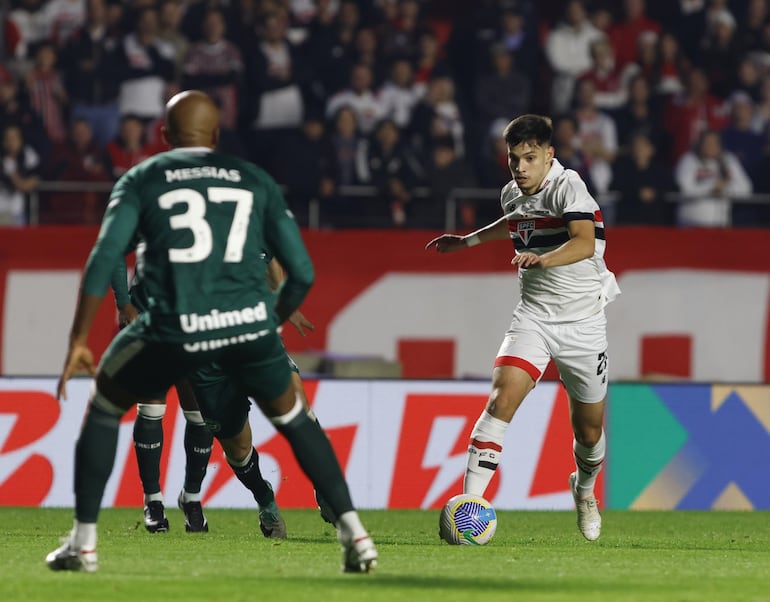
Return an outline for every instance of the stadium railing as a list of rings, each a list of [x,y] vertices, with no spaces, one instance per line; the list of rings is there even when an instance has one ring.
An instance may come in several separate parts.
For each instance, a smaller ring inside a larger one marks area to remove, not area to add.
[[[42,201],[48,193],[102,193],[106,196],[112,188],[112,183],[106,182],[41,181],[37,189],[29,194],[29,224],[36,225],[43,223],[55,223],[46,219],[44,203]],[[494,202],[499,200],[500,190],[496,188],[456,188],[451,190],[445,200],[443,223],[438,225],[448,232],[457,231],[459,221],[458,217],[461,205]],[[301,218],[301,223],[311,229],[315,229],[336,224],[325,215],[324,202],[317,199],[312,199],[308,202],[305,214]],[[340,197],[348,199],[372,199],[377,197],[379,191],[373,186],[340,186],[337,191]],[[597,200],[603,210],[605,222],[609,224],[615,223],[615,210],[620,198],[619,192],[609,191],[597,196]],[[770,194],[755,194],[737,195],[730,198],[731,202],[743,205],[764,205],[770,208]],[[665,199],[670,202],[677,203],[695,197],[677,192],[666,192]],[[414,198],[423,199],[430,197],[430,189],[426,187],[417,187],[411,191]],[[372,222],[356,222],[354,215],[343,224],[347,226],[372,226]],[[390,224],[385,221],[381,225],[387,228]],[[756,224],[769,227],[770,224]]]

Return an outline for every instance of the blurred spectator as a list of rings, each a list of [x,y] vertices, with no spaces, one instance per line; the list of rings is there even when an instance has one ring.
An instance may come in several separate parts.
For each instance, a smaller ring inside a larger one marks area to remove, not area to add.
[[[765,26],[770,20],[770,9],[767,0],[747,0],[747,5],[745,15],[739,22],[739,30],[737,36],[741,43],[742,51],[749,52],[760,48],[762,43],[763,30]]]
[[[357,162],[364,159],[358,148],[363,144],[363,138],[358,130],[356,114],[350,107],[344,106],[326,123],[331,123],[330,142],[330,153],[328,166],[330,178],[334,184],[335,188],[332,195],[323,199],[321,215],[325,226],[333,226],[360,225],[353,217],[361,213],[361,204],[346,196],[338,195],[339,187],[361,185],[358,176],[358,167]]]
[[[551,111],[555,114],[566,112],[572,102],[575,79],[591,67],[590,44],[604,35],[589,22],[584,4],[581,0],[568,0],[564,20],[548,33],[545,43],[546,56],[553,73],[551,96]]]
[[[186,0],[179,29],[186,39],[191,43],[199,41],[203,36],[203,27],[206,14],[212,10],[219,10],[224,14],[228,25],[228,30],[234,30],[233,24],[239,20],[237,12],[242,6],[228,0]],[[260,17],[264,17],[268,10],[272,8],[272,2],[260,1],[256,9]],[[150,6],[154,4],[154,0],[133,0],[135,1],[146,2]]]
[[[645,16],[646,6],[645,0],[623,0],[623,18],[611,26],[609,32],[609,39],[613,48],[618,67],[621,68],[627,64],[636,61],[638,44],[639,37],[647,32],[652,32],[658,34],[661,30],[660,24]]]
[[[672,157],[674,161],[678,161],[684,153],[689,151],[697,141],[701,133],[708,129],[719,130],[726,126],[728,119],[727,109],[722,101],[710,93],[708,80],[704,72],[699,69],[693,69],[687,77],[685,91],[670,100],[664,110],[664,126],[672,137]]]
[[[684,54],[692,61],[699,54],[703,35],[706,28],[706,11],[708,0],[677,0],[674,16],[669,24],[669,30],[677,32],[677,38],[680,42]]]
[[[51,147],[41,119],[32,107],[28,97],[20,87],[17,78],[3,67],[0,71],[0,131],[10,125],[15,125],[21,128],[24,141],[33,148],[41,159],[46,157]]]
[[[122,117],[119,135],[106,145],[106,153],[109,160],[110,174],[115,181],[131,168],[154,154],[152,148],[145,143],[145,129],[142,120],[132,115],[126,115]]]
[[[258,28],[263,18],[262,9],[260,0],[236,0],[230,4],[237,18],[230,19],[226,19],[227,25],[228,39],[235,44],[237,48],[242,49],[246,48],[250,41],[254,31]],[[333,4],[332,0],[317,0],[317,9],[315,13],[316,17],[321,16],[321,6],[330,6]],[[333,19],[335,13],[330,13],[330,17]]]
[[[44,0],[20,0],[16,6],[8,13],[8,21],[18,39],[9,49],[15,58],[21,60],[33,57],[37,45],[49,39],[51,28],[51,14],[46,10]]]
[[[241,106],[249,126],[251,138],[249,144],[251,159],[269,170],[272,162],[271,150],[282,133],[289,129],[298,127],[302,122],[305,105],[303,94],[305,71],[299,49],[287,39],[287,16],[285,12],[276,11],[267,14],[261,30],[255,31],[249,46],[243,53],[246,63],[246,94],[249,104]]]
[[[112,183],[106,155],[94,139],[92,130],[88,121],[84,119],[75,119],[70,127],[69,135],[65,142],[55,147],[45,172],[46,179],[56,181],[95,183]],[[54,223],[97,224],[101,221],[106,204],[107,193],[96,190],[61,191],[45,195],[47,221]]]
[[[122,0],[105,0],[105,23],[107,28],[121,36],[125,34],[127,20],[126,15],[128,11],[127,7]]]
[[[654,32],[648,31],[641,34],[637,40],[637,53],[634,63],[629,64],[635,66],[635,73],[640,73],[651,82],[655,79],[659,59],[658,56],[658,43],[660,36]]]
[[[764,133],[764,145],[762,154],[756,164],[752,178],[754,185],[754,192],[769,195],[770,193],[770,127]],[[755,214],[754,225],[759,226],[770,227],[770,206],[767,202],[753,206],[752,210]]]
[[[479,177],[481,186],[489,188],[500,189],[512,179],[508,163],[508,148],[503,136],[504,129],[510,120],[506,119],[499,119],[492,123],[487,133],[481,152],[479,168]]]
[[[462,157],[457,157],[451,137],[435,142],[432,152],[431,160],[426,170],[426,182],[430,190],[430,195],[427,199],[419,198],[412,201],[409,225],[417,227],[438,229],[444,226],[446,219],[446,202],[453,190],[457,188],[472,188],[478,185],[469,165]],[[500,215],[499,204],[496,211],[490,211],[487,203],[477,203],[467,199],[459,200],[457,209],[459,213],[458,229],[473,230],[492,221]]]
[[[654,93],[667,96],[681,94],[685,91],[684,81],[689,72],[691,63],[682,54],[677,38],[670,32],[662,32],[658,42],[658,58],[652,81]]]
[[[629,95],[627,103],[616,113],[615,120],[617,128],[619,147],[629,150],[631,138],[638,132],[643,132],[648,136],[655,147],[658,155],[664,157],[668,156],[668,139],[665,132],[661,126],[662,120],[662,107],[659,97],[652,96],[648,80],[643,75],[639,74],[632,78],[629,84]]]
[[[183,73],[183,88],[201,90],[209,94],[216,103],[219,109],[220,127],[232,134],[236,129],[239,112],[238,105],[238,93],[244,68],[240,51],[225,37],[226,27],[224,16],[219,10],[211,10],[205,16],[203,27],[203,39],[192,44],[184,62]]]
[[[419,39],[424,25],[420,18],[420,4],[418,0],[396,0],[396,13],[393,18],[386,20],[380,31],[380,38],[382,42],[382,52],[384,58],[388,63],[398,58],[402,58],[412,61],[416,60],[418,53]]]
[[[414,107],[419,101],[421,95],[413,80],[413,70],[410,62],[405,59],[397,59],[392,63],[390,76],[379,91],[379,99],[382,105],[384,117],[393,120],[399,128],[403,129],[409,125]]]
[[[36,51],[34,67],[25,75],[25,81],[31,105],[41,119],[50,143],[60,143],[65,137],[65,129],[64,118],[67,102],[67,95],[64,87],[63,78],[56,68],[57,57],[55,48],[51,43],[40,45]]]
[[[159,5],[159,19],[158,38],[172,49],[172,60],[174,65],[173,82],[180,82],[182,79],[182,71],[185,59],[190,45],[188,40],[185,35],[180,31],[183,12],[182,0],[163,0]]]
[[[328,138],[325,134],[324,116],[316,113],[310,113],[304,118],[302,128],[283,137],[276,153],[274,176],[279,183],[287,187],[286,197],[290,208],[301,225],[307,224],[310,200],[318,200],[323,203],[333,196],[335,190],[334,171],[334,155]]]
[[[119,123],[118,96],[121,66],[118,56],[118,47],[121,43],[119,32],[108,26],[105,0],[86,0],[86,19],[84,24],[74,32],[62,52],[61,63],[64,73],[65,85],[71,104],[71,117],[75,119],[81,118],[88,120],[92,128],[94,136],[98,144],[104,145],[117,134]]]
[[[765,79],[757,61],[749,56],[744,56],[739,63],[730,88],[732,92],[741,91],[749,95],[753,102],[758,102],[761,97],[761,89],[762,83]]]
[[[318,8],[315,18],[308,28],[308,36],[303,48],[303,54],[308,60],[310,69],[322,88],[321,97],[328,97],[340,91],[350,82],[350,63],[355,60],[355,50],[356,34],[361,25],[360,11],[356,0],[340,0],[336,15],[331,0],[320,0],[318,4]]]
[[[586,184],[588,191],[592,193],[596,190],[591,177],[589,164],[581,149],[581,141],[578,131],[578,122],[572,115],[566,114],[556,118],[553,123],[553,144],[558,161],[565,167],[578,173]],[[507,166],[507,153],[506,155],[506,168]],[[510,181],[510,170],[508,176]]]
[[[734,154],[740,162],[744,169],[749,174],[753,173],[756,161],[760,158],[764,144],[764,139],[762,135],[753,129],[754,105],[749,95],[743,92],[734,92],[727,101],[730,108],[730,122],[721,132],[722,145],[725,150]]]
[[[451,73],[449,65],[446,60],[442,58],[440,45],[436,34],[430,30],[424,30],[420,35],[415,72],[415,82],[423,95],[427,88],[427,84],[430,79],[435,76],[450,76]]]
[[[592,80],[579,80],[577,84],[574,115],[578,125],[578,133],[581,143],[581,150],[589,165],[589,172],[597,193],[601,194],[607,192],[612,176],[612,164],[618,149],[616,124],[610,115],[596,108],[595,95],[595,88]]]
[[[759,100],[755,108],[753,122],[754,129],[758,132],[764,132],[767,126],[770,122],[770,77],[764,77],[761,83]]]
[[[610,30],[614,22],[614,16],[608,5],[601,3],[591,3],[590,8],[589,19],[592,25],[603,34],[603,37],[608,38]]]
[[[709,80],[711,89],[714,94],[723,99],[728,96],[742,55],[740,42],[736,36],[736,22],[731,13],[726,10],[720,10],[712,16],[704,40],[703,50],[700,59],[703,68]]]
[[[169,89],[173,82],[174,68],[174,50],[172,46],[158,37],[158,12],[153,8],[142,8],[136,16],[135,29],[124,37],[118,48],[118,57],[121,64],[119,96],[119,114],[134,114],[147,121],[151,121],[163,114],[165,101],[173,90]]]
[[[628,94],[628,79],[640,69],[636,63],[628,63],[622,69],[617,65],[612,47],[606,38],[600,38],[592,42],[590,49],[591,55],[591,67],[579,76],[581,80],[588,79],[593,82],[595,90],[595,100],[597,108],[607,111],[611,111],[620,107],[626,102]]]
[[[12,225],[21,226],[27,223],[27,195],[37,187],[39,181],[38,174],[40,163],[37,153],[29,146],[25,144],[21,128],[16,125],[7,125],[2,130],[2,162],[0,166],[0,226]]]
[[[627,225],[673,225],[673,203],[666,201],[665,193],[673,189],[673,181],[671,171],[657,159],[655,146],[645,132],[637,132],[631,136],[628,154],[619,157],[613,168],[613,178],[609,188],[620,195],[614,206],[615,223]]]
[[[770,20],[764,24],[764,25],[761,31],[762,35],[758,46],[749,53],[750,56],[755,59],[758,63],[765,71],[770,70]]]
[[[313,19],[318,11],[313,0],[289,0],[288,5],[291,15],[291,20],[292,24],[298,27],[306,27]]]
[[[359,148],[358,175],[362,183],[372,185],[377,189],[377,197],[364,214],[374,218],[389,215],[393,226],[406,226],[407,217],[411,212],[412,190],[424,176],[424,169],[406,142],[402,141],[400,131],[393,121],[385,119],[378,123],[371,137],[365,140]]]
[[[373,89],[373,79],[371,69],[364,65],[357,65],[352,68],[349,87],[336,93],[329,98],[325,110],[327,118],[335,115],[342,106],[350,106],[355,112],[359,129],[364,135],[372,132],[379,121],[385,116],[386,107]]]
[[[360,183],[358,176],[357,159],[359,155],[359,148],[363,140],[358,127],[357,116],[354,110],[348,106],[342,106],[332,118],[333,130],[331,137],[333,160],[333,164],[336,169],[333,174],[333,178],[339,186],[352,186]]]
[[[499,29],[495,38],[494,44],[501,44],[513,57],[514,63],[532,79],[536,78],[538,65],[538,44],[535,40],[531,28],[527,26],[523,9],[517,4],[504,5],[499,20]]]
[[[675,172],[676,181],[684,197],[680,201],[677,208],[677,224],[681,226],[695,226],[722,227],[731,225],[731,196],[744,195],[752,192],[752,183],[739,161],[732,153],[723,150],[719,132],[714,130],[707,130],[702,132],[693,149],[684,154],[676,165]]]
[[[475,104],[478,123],[482,130],[486,131],[496,119],[503,118],[512,119],[529,111],[532,97],[531,84],[527,76],[516,67],[513,56],[502,44],[496,44],[490,50],[490,65],[479,78],[475,87]]]
[[[44,5],[44,10],[48,15],[49,29],[47,38],[57,46],[61,46],[69,39],[73,32],[83,25],[86,15],[86,8],[84,0],[48,0]]]
[[[378,39],[374,29],[369,27],[363,27],[356,32],[353,53],[346,68],[348,74],[356,64],[360,64],[368,66],[372,73],[373,83],[373,87],[376,88],[380,86],[388,75],[383,58],[380,51]]]
[[[465,153],[464,139],[465,129],[463,119],[454,96],[454,83],[449,77],[437,76],[430,80],[425,95],[415,107],[409,129],[411,143],[423,163],[428,161],[435,139],[450,137],[454,140],[456,154],[462,157]]]

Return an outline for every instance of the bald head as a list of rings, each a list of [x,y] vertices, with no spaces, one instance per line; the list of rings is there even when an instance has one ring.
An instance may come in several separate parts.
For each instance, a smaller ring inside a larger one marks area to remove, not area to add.
[[[217,144],[219,135],[219,119],[218,110],[211,98],[203,92],[192,90],[188,90],[178,93],[167,102],[165,112],[165,124],[163,132],[167,142],[173,147],[181,147],[204,146],[215,148]]]

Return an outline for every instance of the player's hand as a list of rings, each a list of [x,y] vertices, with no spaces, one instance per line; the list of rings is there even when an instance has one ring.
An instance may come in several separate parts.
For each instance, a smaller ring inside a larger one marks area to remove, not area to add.
[[[468,247],[464,237],[451,234],[444,234],[430,241],[425,247],[426,250],[433,248],[440,253],[445,253],[457,251]]]
[[[130,303],[123,306],[119,309],[118,320],[120,329],[124,328],[138,318],[139,314],[138,310]]]
[[[523,268],[530,268],[543,267],[541,257],[535,253],[527,252],[516,254],[511,263],[515,266]]]
[[[70,346],[65,362],[63,371],[60,377],[57,387],[57,397],[62,400],[66,400],[66,382],[76,373],[85,370],[92,376],[96,373],[92,351],[84,344],[73,342]]]
[[[295,310],[288,318],[288,322],[292,324],[296,329],[301,336],[306,336],[307,334],[304,330],[314,331],[315,329],[313,324],[308,321],[305,317],[299,310]]]

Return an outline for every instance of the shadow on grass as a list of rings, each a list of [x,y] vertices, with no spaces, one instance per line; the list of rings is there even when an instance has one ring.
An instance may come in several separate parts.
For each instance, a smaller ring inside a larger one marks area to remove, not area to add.
[[[555,578],[554,580],[510,577],[505,578],[442,575],[438,576],[399,575],[377,572],[370,575],[340,575],[332,579],[315,577],[291,576],[293,581],[311,589],[316,588],[320,591],[328,591],[332,589],[360,591],[360,587],[365,587],[373,593],[378,590],[394,590],[394,594],[403,589],[428,590],[435,592],[445,591],[454,593],[467,592],[469,596],[502,592],[516,592],[571,593],[579,591],[599,594],[628,593],[630,589],[639,594],[646,592],[653,593],[668,590],[667,586],[651,583],[620,581],[612,583],[598,582],[589,578]]]

